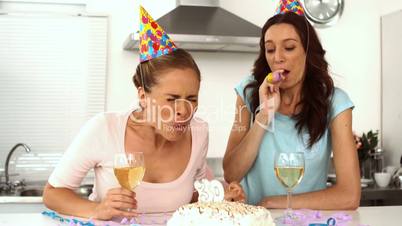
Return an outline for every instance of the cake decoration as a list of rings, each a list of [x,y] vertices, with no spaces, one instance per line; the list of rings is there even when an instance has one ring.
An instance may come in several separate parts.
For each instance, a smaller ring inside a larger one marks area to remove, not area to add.
[[[219,181],[215,180],[208,181],[207,179],[201,179],[203,180],[198,180],[194,182],[194,186],[197,191],[199,195],[198,200],[201,202],[216,202],[223,201],[224,199],[224,190],[223,186]]]

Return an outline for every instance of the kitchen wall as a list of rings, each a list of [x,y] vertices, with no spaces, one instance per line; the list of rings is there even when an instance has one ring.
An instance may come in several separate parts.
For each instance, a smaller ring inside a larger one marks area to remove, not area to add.
[[[346,90],[356,105],[354,112],[354,129],[359,132],[380,128],[380,15],[402,9],[402,2],[389,0],[381,1],[354,0],[346,2],[344,13],[340,21],[333,27],[322,29],[317,29],[325,49],[327,50],[327,56],[336,85]],[[200,108],[198,115],[208,121],[210,125],[210,157],[223,156],[233,117],[235,99],[236,97],[233,88],[243,77],[249,74],[256,54],[220,53],[192,52],[201,69],[203,78],[200,97]],[[107,111],[114,111],[126,110],[136,104],[136,91],[131,82],[131,77],[138,63],[138,52],[124,51],[122,46],[129,33],[135,32],[138,28],[138,9],[139,1],[131,0],[87,0],[86,11],[92,13],[104,13],[109,15],[108,75],[107,88]],[[226,9],[260,26],[273,14],[277,1],[267,0],[221,0],[221,6]],[[141,3],[150,13],[156,19],[175,7],[175,0],[142,0]]]
[[[381,3],[378,3],[380,12],[380,15],[384,15],[400,10],[402,10],[402,1],[388,0],[382,0]],[[372,1],[374,0],[370,0]],[[379,0],[378,2],[380,2]]]
[[[385,156],[387,164],[394,165],[399,165],[402,154],[402,140],[400,139],[402,132],[402,104],[396,104],[395,100],[399,99],[402,94],[400,87],[402,80],[400,65],[402,57],[402,43],[400,42],[402,38],[402,29],[394,29],[402,27],[402,10],[401,10],[382,17],[381,21],[382,25],[382,96],[382,112],[381,116],[382,120],[383,140],[383,147],[386,154]],[[389,149],[393,152],[388,153]]]
[[[354,129],[359,132],[380,128],[380,14],[395,10],[390,5],[402,8],[402,4],[395,4],[395,1],[373,1],[356,0],[347,1],[342,18],[335,26],[323,29],[317,29],[325,49],[327,50],[327,56],[336,85],[346,90],[356,105],[354,112]],[[200,67],[203,77],[200,100],[200,115],[210,123],[211,131],[210,151],[208,156],[223,156],[233,116],[235,97],[233,86],[243,77],[249,73],[256,54],[218,53],[208,53],[194,52],[193,54]],[[107,104],[107,110],[125,110],[130,105],[136,102],[136,91],[130,82],[131,76],[138,62],[138,53],[122,51],[122,44],[130,32],[136,31],[138,26],[138,1],[125,0],[117,1],[91,1],[87,9],[96,12],[104,12],[110,14],[110,37],[109,70]],[[221,0],[222,7],[260,26],[264,24],[265,20],[273,14],[277,1],[259,0],[242,1],[238,0]],[[158,18],[173,8],[175,4],[174,0],[164,1],[148,0],[141,2],[154,18]],[[214,112],[206,115],[205,110],[210,110],[216,108]]]

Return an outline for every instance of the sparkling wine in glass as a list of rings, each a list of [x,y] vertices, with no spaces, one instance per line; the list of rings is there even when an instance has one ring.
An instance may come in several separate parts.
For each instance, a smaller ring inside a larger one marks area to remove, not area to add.
[[[132,191],[142,181],[145,172],[144,161],[144,157],[142,152],[133,152],[131,153],[121,153],[115,154],[114,159],[114,173],[120,185],[124,188]]]
[[[295,217],[292,212],[291,203],[291,199],[292,191],[301,181],[303,177],[304,173],[304,165],[305,161],[303,152],[280,152],[276,154],[275,163],[275,172],[276,176],[284,187],[286,188],[287,192],[287,210],[285,214],[275,220],[279,223],[283,223],[287,219],[294,219]]]

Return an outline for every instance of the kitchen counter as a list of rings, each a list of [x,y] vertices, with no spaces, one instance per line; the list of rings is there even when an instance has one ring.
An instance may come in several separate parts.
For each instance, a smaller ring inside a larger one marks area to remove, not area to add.
[[[354,226],[364,225],[375,226],[400,226],[402,221],[402,206],[384,206],[380,207],[361,207],[355,211],[343,211],[353,216],[353,220],[347,225]],[[0,214],[0,226],[19,226],[23,225],[36,226],[52,226],[59,225],[59,222],[53,220],[48,217],[41,215],[41,213],[25,213],[23,214]],[[283,213],[283,210],[271,210],[273,217],[277,217]],[[323,216],[329,216],[338,211],[322,211]],[[104,225],[104,222],[98,222],[99,225]]]
[[[26,196],[28,197],[12,196],[0,196],[0,215],[7,213],[39,213],[46,209],[46,208],[43,203],[42,197],[32,197]],[[1,218],[0,216],[0,220],[1,222]]]
[[[43,201],[42,196],[27,196],[23,197],[19,196],[0,196],[0,204],[17,203],[43,203]]]

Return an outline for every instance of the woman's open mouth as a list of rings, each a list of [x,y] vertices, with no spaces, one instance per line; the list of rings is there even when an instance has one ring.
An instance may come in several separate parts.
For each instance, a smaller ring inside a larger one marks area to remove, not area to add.
[[[290,71],[285,69],[284,70],[282,73],[283,76],[287,77],[289,75]]]

